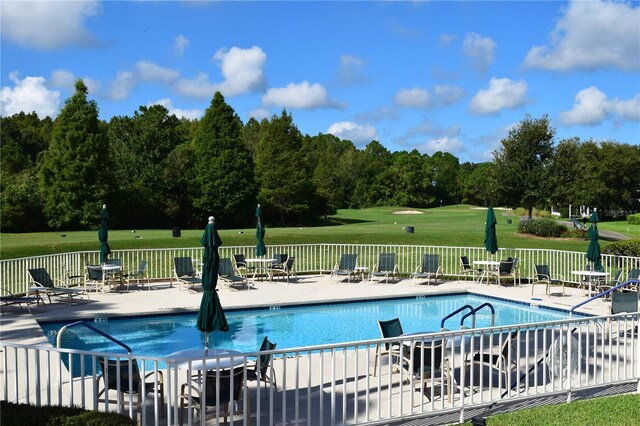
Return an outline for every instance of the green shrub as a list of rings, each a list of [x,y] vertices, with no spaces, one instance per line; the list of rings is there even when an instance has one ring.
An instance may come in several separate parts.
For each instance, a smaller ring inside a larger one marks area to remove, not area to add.
[[[602,253],[620,256],[640,257],[640,240],[636,239],[637,240],[624,240],[613,242],[608,244],[602,248]]]
[[[568,238],[579,239],[588,240],[589,236],[586,230],[578,229],[568,229],[568,230],[560,236],[563,238]]]
[[[546,218],[540,219],[522,220],[519,225],[518,230],[521,233],[531,234],[536,236],[549,238],[556,237],[560,237],[568,231],[566,226],[551,219]]]
[[[549,217],[551,216],[551,212],[547,210],[540,210],[536,208],[535,207],[532,211],[532,216],[535,218],[544,218]],[[528,217],[529,213],[526,209],[520,207],[515,209],[514,208],[513,213],[517,216]]]
[[[638,225],[640,225],[640,213],[637,214],[627,215],[627,220],[629,224]]]
[[[77,407],[51,406],[38,406],[27,404],[15,404],[4,401],[0,401],[0,426],[28,426],[32,425],[37,426],[82,426],[86,425],[99,426],[135,426],[136,422],[124,414],[120,414],[112,412],[108,413],[94,411],[90,411]]]

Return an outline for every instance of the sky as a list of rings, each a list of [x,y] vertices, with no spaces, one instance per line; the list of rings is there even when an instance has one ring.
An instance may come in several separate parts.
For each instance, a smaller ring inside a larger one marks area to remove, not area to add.
[[[245,124],[252,116],[259,120],[287,111],[302,134],[328,133],[353,142],[359,149],[375,139],[391,151],[414,150],[430,155],[438,151],[453,153],[462,162],[490,161],[502,138],[527,115],[535,119],[548,115],[558,141],[567,138],[640,144],[640,2],[584,1],[388,1],[261,1],[0,1],[0,75],[2,116],[35,111],[40,118],[55,117],[73,92],[74,80],[82,77],[99,109],[101,119],[109,121],[113,116],[131,116],[142,106],[160,104],[179,117],[201,118],[217,90],[221,92]]]

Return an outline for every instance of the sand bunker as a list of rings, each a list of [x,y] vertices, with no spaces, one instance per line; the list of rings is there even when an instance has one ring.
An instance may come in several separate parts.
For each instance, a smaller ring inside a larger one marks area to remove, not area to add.
[[[415,210],[404,210],[400,211],[396,211],[392,213],[394,214],[405,215],[412,215],[419,214],[423,214],[423,212]]]

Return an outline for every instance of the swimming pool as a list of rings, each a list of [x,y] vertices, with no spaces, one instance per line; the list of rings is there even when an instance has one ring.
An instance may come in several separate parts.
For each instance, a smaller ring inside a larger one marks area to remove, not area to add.
[[[209,334],[210,346],[249,352],[257,350],[264,336],[277,343],[279,349],[374,339],[381,337],[376,321],[399,317],[405,333],[425,331],[439,331],[442,318],[458,308],[468,304],[475,307],[489,301],[496,310],[495,325],[507,325],[550,321],[568,318],[568,312],[532,307],[527,304],[509,302],[493,298],[466,294],[462,294],[343,303],[309,305],[277,308],[233,310],[225,311],[230,329],[227,333],[218,331]],[[104,319],[96,319],[91,325],[120,340],[131,347],[133,355],[164,356],[176,351],[204,347],[204,334],[196,329],[197,313]],[[119,353],[123,352],[122,348],[84,327],[75,327],[63,333],[62,346],[68,348]],[[52,344],[56,345],[57,331],[68,322],[44,322],[40,324]],[[483,309],[476,315],[476,327],[487,327],[491,325],[491,315],[489,309]],[[463,312],[447,320],[446,327],[450,329],[458,329]],[[470,325],[470,317],[464,324]]]

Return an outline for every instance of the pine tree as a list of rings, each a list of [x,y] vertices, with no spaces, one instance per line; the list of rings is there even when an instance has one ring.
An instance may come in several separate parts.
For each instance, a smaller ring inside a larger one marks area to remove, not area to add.
[[[88,89],[81,79],[75,82],[75,94],[65,101],[65,105],[56,119],[53,127],[51,145],[45,153],[40,171],[41,192],[44,198],[45,214],[51,227],[55,229],[68,229],[87,228],[98,223],[101,206],[105,203],[108,194],[109,156],[105,127],[98,118],[98,108],[95,101],[87,99]]]
[[[215,215],[217,222],[226,227],[247,224],[252,217],[255,209],[253,162],[242,138],[242,122],[231,106],[226,103],[221,93],[216,92],[209,107],[200,122],[194,140],[194,145],[197,188],[194,204],[204,224],[208,215]]]

